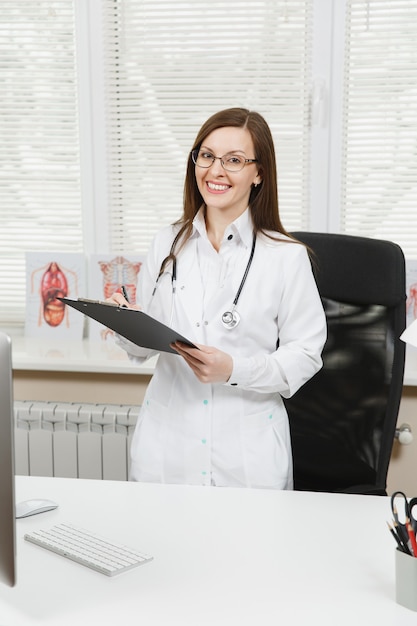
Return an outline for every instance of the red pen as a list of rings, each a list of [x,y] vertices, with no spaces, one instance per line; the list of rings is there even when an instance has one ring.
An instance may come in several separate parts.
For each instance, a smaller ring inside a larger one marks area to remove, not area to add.
[[[406,522],[406,526],[407,530],[410,540],[412,552],[415,558],[416,556],[417,558],[417,544],[416,537],[410,523],[409,519],[407,517]]]

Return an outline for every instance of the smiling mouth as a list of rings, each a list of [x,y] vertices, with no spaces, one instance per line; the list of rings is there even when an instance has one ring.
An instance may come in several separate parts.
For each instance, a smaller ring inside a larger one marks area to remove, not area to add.
[[[228,185],[215,184],[211,182],[207,182],[207,185],[210,190],[215,191],[225,191],[227,190],[232,186]]]

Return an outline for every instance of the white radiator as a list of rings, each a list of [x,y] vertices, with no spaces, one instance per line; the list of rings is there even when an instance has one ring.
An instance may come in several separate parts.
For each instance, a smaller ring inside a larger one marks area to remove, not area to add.
[[[15,425],[15,470],[18,475],[53,476],[63,477],[117,480],[127,480],[129,472],[129,455],[130,443],[140,406],[45,402],[15,401],[14,405]]]

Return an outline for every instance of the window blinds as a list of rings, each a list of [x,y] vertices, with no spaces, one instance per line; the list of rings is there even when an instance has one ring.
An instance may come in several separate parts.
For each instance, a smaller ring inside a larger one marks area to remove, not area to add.
[[[1,143],[0,150],[0,253],[2,261],[0,265],[0,323],[6,327],[24,322],[25,285],[25,251],[82,251],[82,236],[78,134],[77,96],[73,12],[72,2],[67,0],[1,0],[0,49],[2,71],[0,110]]]
[[[310,57],[312,6],[308,0],[288,1],[283,0],[245,1],[165,0],[104,0],[104,22],[106,101],[111,246],[114,251],[146,251],[155,232],[163,225],[174,221],[181,216],[183,184],[187,156],[199,128],[207,117],[218,110],[232,106],[241,106],[258,111],[265,116],[273,133],[277,151],[280,205],[283,222],[287,229],[305,228],[308,219],[309,107]]]
[[[417,6],[417,0],[349,0],[347,6],[346,57],[344,98],[342,164],[342,201],[341,230],[353,234],[390,239],[400,244],[408,258],[417,258]]]
[[[322,37],[320,16],[313,21],[313,10],[329,11],[330,2],[302,0],[237,0],[233,2],[189,0],[1,0],[0,41],[2,91],[0,101],[0,255],[0,326],[23,323],[25,298],[25,250],[101,252],[84,248],[83,241],[93,247],[83,231],[83,223],[92,233],[99,230],[95,219],[107,220],[102,204],[82,200],[81,183],[79,116],[83,116],[83,137],[102,145],[105,134],[107,149],[102,151],[108,177],[94,173],[92,177],[109,207],[111,246],[113,252],[145,251],[155,231],[181,214],[183,178],[188,151],[202,122],[213,112],[227,106],[244,106],[260,111],[270,123],[277,149],[280,204],[283,222],[289,230],[308,228],[310,143],[309,114],[312,40]],[[341,232],[391,239],[401,244],[408,258],[417,258],[417,0],[344,0],[346,11],[342,145],[334,159],[342,160],[341,199],[318,209],[331,214],[341,208]],[[77,67],[89,66],[93,77],[97,76],[97,63],[105,65],[105,90],[95,95],[105,101],[106,124],[91,106],[94,130],[85,114],[89,106],[77,108],[81,92],[98,88],[77,76]],[[90,27],[95,35],[99,29],[103,50],[89,36],[77,50],[74,4],[87,2],[92,14]]]

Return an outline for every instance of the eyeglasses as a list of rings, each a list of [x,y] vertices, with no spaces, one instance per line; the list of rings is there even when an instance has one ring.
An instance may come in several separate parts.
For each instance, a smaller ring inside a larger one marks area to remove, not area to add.
[[[208,151],[202,150],[193,150],[190,154],[195,165],[202,168],[207,168],[211,167],[216,159],[219,159],[223,168],[227,171],[234,172],[238,172],[242,170],[247,163],[254,163],[258,162],[257,159],[246,159],[241,155],[230,153],[218,158]]]

